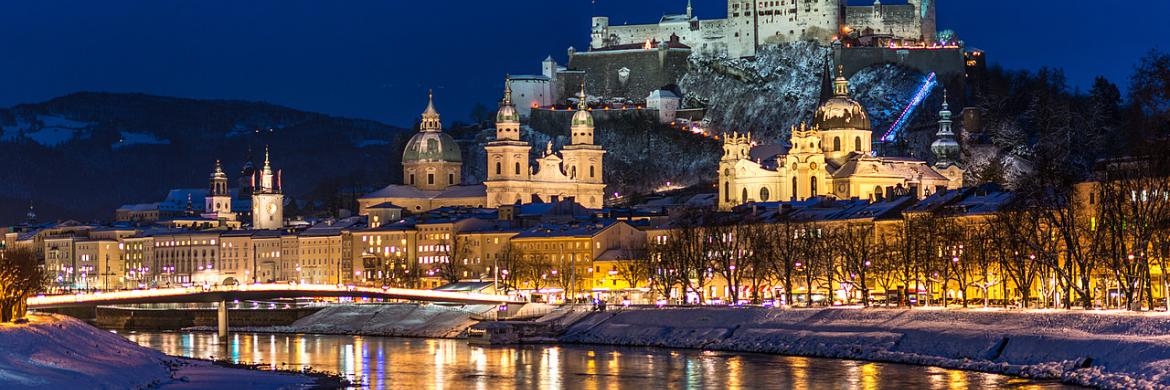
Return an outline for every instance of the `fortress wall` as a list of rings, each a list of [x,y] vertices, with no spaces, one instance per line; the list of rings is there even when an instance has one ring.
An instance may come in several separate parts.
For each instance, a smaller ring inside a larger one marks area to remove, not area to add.
[[[658,48],[646,50],[599,51],[595,52],[575,53],[570,56],[568,68],[583,71],[587,93],[594,96],[623,97],[634,99],[645,99],[651,91],[667,86],[677,84],[686,73],[688,69],[687,59],[692,51],[683,49],[673,49],[663,50]],[[618,72],[622,67],[630,70],[628,79],[623,81]],[[571,88],[575,91],[579,83],[573,83],[569,80],[565,80],[566,89]]]

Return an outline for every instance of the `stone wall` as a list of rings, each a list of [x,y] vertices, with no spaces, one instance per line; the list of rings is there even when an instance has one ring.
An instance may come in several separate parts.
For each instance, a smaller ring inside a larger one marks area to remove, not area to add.
[[[621,97],[636,99],[644,99],[650,92],[671,85],[676,85],[687,72],[687,59],[692,51],[684,49],[674,49],[654,48],[652,49],[640,49],[571,53],[568,65],[570,69],[584,71],[587,93],[594,96]],[[579,84],[572,84],[565,80],[566,90],[571,85],[576,88]],[[629,69],[628,76],[623,77],[622,69]]]
[[[833,53],[834,63],[844,65],[846,76],[850,76],[862,69],[875,65],[890,63],[905,66],[919,71],[926,75],[934,71],[941,80],[949,80],[956,76],[962,76],[967,72],[962,48],[924,49],[899,49],[868,47],[858,47],[856,48],[836,48]]]

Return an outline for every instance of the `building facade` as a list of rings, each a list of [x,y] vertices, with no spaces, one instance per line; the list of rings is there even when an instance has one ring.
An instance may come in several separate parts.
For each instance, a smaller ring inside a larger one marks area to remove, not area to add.
[[[520,138],[520,117],[513,103],[510,82],[506,82],[504,97],[496,118],[496,140],[485,146],[488,162],[488,174],[484,184],[486,188],[486,204],[488,208],[517,203],[523,204],[537,201],[546,202],[571,198],[588,208],[598,209],[604,206],[604,194],[603,157],[606,151],[594,142],[594,120],[585,103],[584,93],[580,94],[579,106],[571,121],[571,143],[563,147],[559,153],[553,153],[551,141],[540,157],[536,159],[536,168],[530,167],[529,156],[531,145]]]
[[[664,15],[656,24],[611,25],[608,17],[595,15],[592,19],[590,48],[594,50],[608,47],[653,41],[665,42],[676,36],[686,45],[703,54],[736,57],[754,56],[759,47],[766,44],[811,40],[827,44],[840,35],[855,32],[862,34],[887,36],[901,40],[927,42],[934,40],[936,33],[935,5],[933,0],[908,0],[907,4],[883,5],[879,0],[870,6],[848,6],[844,0],[791,0],[777,1],[727,0],[727,18],[702,20],[693,15],[693,9],[689,0],[685,14]]]

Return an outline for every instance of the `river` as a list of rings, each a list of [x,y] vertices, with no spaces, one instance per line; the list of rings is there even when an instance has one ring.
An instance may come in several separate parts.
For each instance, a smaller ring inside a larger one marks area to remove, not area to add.
[[[350,336],[336,335],[235,333],[222,345],[214,333],[127,332],[122,335],[139,344],[176,356],[224,359],[239,363],[259,363],[275,367],[305,367],[342,374],[362,387],[377,389],[540,389],[753,389],[962,389],[985,388],[1048,389],[1072,388],[1056,383],[1031,381],[999,375],[907,365],[758,354],[688,350],[577,345],[542,345],[494,347],[469,346],[464,340]]]

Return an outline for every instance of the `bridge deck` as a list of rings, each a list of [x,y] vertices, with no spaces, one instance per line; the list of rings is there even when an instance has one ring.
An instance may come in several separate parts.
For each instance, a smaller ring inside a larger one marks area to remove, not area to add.
[[[494,304],[511,303],[515,301],[511,297],[500,295],[412,289],[356,287],[330,285],[282,284],[252,284],[254,285],[223,286],[212,288],[192,287],[106,292],[79,294],[30,297],[28,301],[29,308],[38,309],[93,306],[117,304],[209,302],[240,300],[261,300],[281,298],[320,297],[356,297],[441,302]]]

